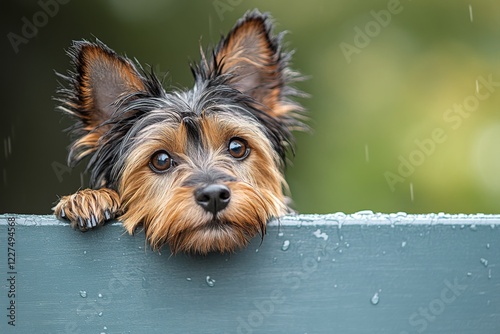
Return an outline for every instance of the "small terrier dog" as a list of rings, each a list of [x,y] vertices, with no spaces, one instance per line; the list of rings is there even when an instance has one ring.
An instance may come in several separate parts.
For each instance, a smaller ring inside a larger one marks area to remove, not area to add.
[[[148,242],[155,251],[168,244],[172,253],[181,252],[205,254],[211,252],[232,252],[247,245],[250,239],[259,234],[264,237],[267,222],[288,212],[287,197],[283,194],[288,192],[283,173],[294,130],[304,130],[304,108],[289,98],[306,96],[289,85],[303,78],[288,67],[292,53],[282,51],[282,33],[273,36],[271,17],[254,10],[245,14],[209,55],[201,51],[201,62],[190,66],[195,79],[193,89],[166,91],[153,71],[145,71],[139,64],[117,54],[101,42],[75,41],[69,51],[74,70],[60,76],[68,82],[68,87],[59,89],[60,109],[77,120],[70,132],[76,137],[69,150],[68,163],[72,166],[90,156],[87,169],[90,173],[90,188],[62,197],[53,210],[58,218],[69,220],[73,226],[86,231],[117,217],[130,234],[141,224]]]

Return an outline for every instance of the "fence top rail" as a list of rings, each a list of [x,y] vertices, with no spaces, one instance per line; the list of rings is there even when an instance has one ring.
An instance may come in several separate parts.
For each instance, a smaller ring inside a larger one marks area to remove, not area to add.
[[[500,226],[500,214],[485,214],[481,213],[473,214],[450,214],[442,213],[414,214],[408,214],[404,212],[392,213],[375,213],[369,210],[364,210],[350,214],[340,212],[328,214],[301,214],[289,215],[270,221],[268,226],[330,226],[357,225],[434,225],[490,225],[491,227]],[[43,215],[9,214],[0,214],[0,225],[8,225],[8,218],[15,218],[16,225],[27,226],[64,226],[68,223],[56,219],[53,215]],[[112,221],[107,225],[120,225],[120,221]]]
[[[287,333],[466,333],[499,334],[500,319],[500,215],[476,214],[386,214],[362,211],[350,214],[338,213],[322,215],[289,215],[270,222],[264,242],[257,236],[245,247],[233,253],[211,253],[207,255],[172,254],[167,246],[161,251],[153,251],[148,245],[143,232],[129,237],[118,220],[87,234],[72,230],[66,222],[57,220],[53,215],[0,215],[0,272],[2,283],[0,290],[0,333],[50,333],[126,332],[135,333]],[[15,329],[7,323],[16,318]]]

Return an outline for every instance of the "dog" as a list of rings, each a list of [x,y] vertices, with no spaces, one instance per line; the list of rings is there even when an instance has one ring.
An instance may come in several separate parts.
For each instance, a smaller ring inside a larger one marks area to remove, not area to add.
[[[87,171],[90,175],[90,188],[62,197],[53,209],[55,215],[83,231],[90,230],[112,219],[119,219],[128,233],[132,234],[141,225],[152,250],[158,250],[167,244],[173,254],[180,252],[206,254],[212,252],[232,252],[246,246],[252,237],[265,235],[267,222],[289,212],[288,195],[289,191],[283,174],[289,154],[293,149],[293,131],[306,129],[305,110],[294,98],[307,96],[291,85],[304,77],[289,67],[292,53],[282,50],[283,33],[275,35],[271,16],[255,10],[246,13],[209,53],[201,52],[201,62],[191,65],[195,85],[189,90],[172,89],[167,92],[153,71],[144,69],[140,64],[116,53],[100,41],[74,41],[68,52],[74,69],[65,74],[58,74],[66,83],[58,91],[59,110],[75,119],[75,125],[69,130],[75,139],[69,148],[68,165],[73,166],[88,157]]]

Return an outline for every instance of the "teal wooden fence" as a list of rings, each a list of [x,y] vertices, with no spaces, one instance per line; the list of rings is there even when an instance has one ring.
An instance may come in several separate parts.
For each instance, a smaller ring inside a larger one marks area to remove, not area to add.
[[[2,279],[0,294],[0,333],[310,333],[455,333],[500,334],[500,215],[431,215],[377,214],[367,211],[349,215],[342,214],[289,216],[271,223],[264,241],[257,238],[245,249],[234,254],[201,256],[171,255],[169,251],[152,252],[146,244],[142,233],[132,236],[126,234],[117,221],[84,234],[49,216],[0,215],[0,264]]]

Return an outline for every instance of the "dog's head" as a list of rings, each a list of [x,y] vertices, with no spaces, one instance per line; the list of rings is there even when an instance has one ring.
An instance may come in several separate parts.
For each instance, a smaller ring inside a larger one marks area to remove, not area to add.
[[[89,155],[92,188],[108,187],[117,190],[120,195],[123,215],[119,218],[131,234],[142,223],[147,238],[154,249],[168,244],[173,252],[182,251],[204,253],[215,251],[232,251],[247,244],[248,240],[258,234],[264,235],[267,221],[286,213],[285,192],[287,187],[283,175],[287,151],[293,139],[291,131],[304,128],[300,118],[302,107],[288,98],[302,94],[288,85],[301,77],[288,67],[291,54],[281,50],[282,35],[272,35],[270,17],[253,10],[244,16],[208,56],[202,53],[201,63],[191,66],[195,81],[193,89],[165,91],[155,74],[138,69],[129,59],[120,56],[100,42],[75,42],[70,52],[76,71],[67,76],[71,87],[63,90],[62,109],[77,117],[76,139],[70,150],[70,162],[75,163]]]

